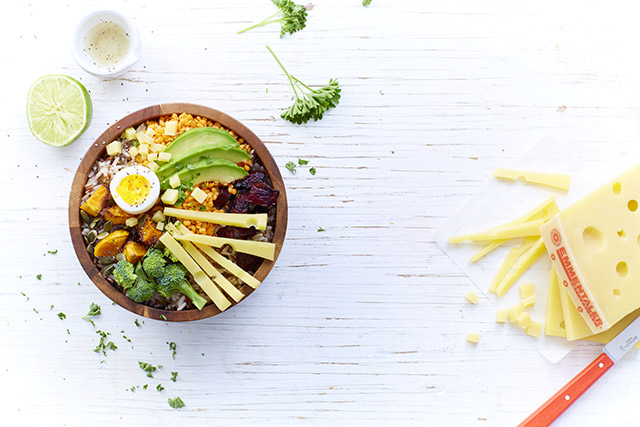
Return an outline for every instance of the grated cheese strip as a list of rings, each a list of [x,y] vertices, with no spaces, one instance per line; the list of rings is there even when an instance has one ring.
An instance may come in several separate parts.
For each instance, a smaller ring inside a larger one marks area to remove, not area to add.
[[[259,230],[266,230],[267,222],[267,213],[257,214],[249,214],[227,213],[211,212],[197,211],[165,207],[164,211],[165,215],[185,219],[201,221],[218,224],[248,228],[252,226]]]
[[[543,185],[563,190],[568,192],[570,185],[570,175],[566,174],[531,171],[498,168],[493,173],[494,176],[498,178],[512,180],[516,180],[520,178],[529,183]]]
[[[231,246],[235,251],[253,255],[264,258],[269,260],[273,260],[275,256],[275,244],[267,242],[252,241],[228,238],[224,238],[198,234],[176,236],[176,240],[185,240],[210,246],[219,248],[227,244]]]

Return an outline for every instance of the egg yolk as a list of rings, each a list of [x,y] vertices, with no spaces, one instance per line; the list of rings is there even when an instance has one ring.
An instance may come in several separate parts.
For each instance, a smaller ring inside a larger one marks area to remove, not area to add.
[[[138,174],[134,174],[124,177],[117,187],[116,191],[128,205],[137,205],[144,201],[149,195],[151,190],[151,186],[148,180],[144,176]]]

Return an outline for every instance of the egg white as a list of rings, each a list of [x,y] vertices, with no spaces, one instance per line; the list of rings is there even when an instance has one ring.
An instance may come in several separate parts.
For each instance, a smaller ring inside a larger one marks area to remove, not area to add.
[[[110,192],[116,203],[121,209],[130,214],[137,215],[145,212],[152,208],[158,200],[160,193],[160,183],[156,174],[149,168],[142,166],[130,166],[122,169],[112,178],[110,185]],[[122,181],[127,176],[136,174],[145,177],[148,181],[150,185],[150,191],[148,196],[141,202],[135,205],[129,204],[115,191]]]

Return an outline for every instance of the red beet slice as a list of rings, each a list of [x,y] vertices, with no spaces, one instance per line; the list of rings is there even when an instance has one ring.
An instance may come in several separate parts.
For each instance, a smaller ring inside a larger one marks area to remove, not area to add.
[[[266,175],[264,172],[258,171],[253,171],[243,178],[237,181],[234,185],[235,188],[241,190],[249,190],[252,186],[254,184],[258,182],[264,182]]]
[[[222,209],[232,197],[227,188],[228,187],[221,187],[220,189],[219,187],[219,192],[217,197],[214,202],[214,207],[217,209]]]
[[[276,203],[280,191],[274,189],[266,183],[262,182],[255,182],[252,186],[248,193],[247,200],[250,203],[267,208],[267,209],[273,207]]]

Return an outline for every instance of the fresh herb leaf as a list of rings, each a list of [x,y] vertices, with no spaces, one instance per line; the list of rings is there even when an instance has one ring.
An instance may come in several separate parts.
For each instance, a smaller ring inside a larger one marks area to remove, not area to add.
[[[207,209],[208,208],[204,205],[200,205],[202,206],[199,206],[199,210],[202,211],[206,211]]]
[[[37,276],[36,274],[36,279],[39,280],[43,279],[42,278],[42,274],[38,274]]]
[[[146,362],[143,362],[139,361],[139,366],[143,371],[147,373],[147,377],[153,378],[153,377],[152,373],[156,371],[157,369],[158,368]]]
[[[90,306],[89,312],[84,316],[82,318],[90,323],[95,326],[95,324],[92,320],[87,317],[92,316],[97,316],[101,314],[101,310],[100,306],[94,303],[91,303]]]
[[[305,7],[301,5],[297,5],[290,0],[271,0],[279,10],[277,13],[267,18],[260,22],[237,32],[240,34],[255,28],[258,27],[274,23],[279,23],[281,26],[281,31],[280,35],[281,39],[285,34],[292,34],[305,28],[307,17],[307,11]]]
[[[180,397],[175,397],[177,398],[169,398],[168,401],[169,406],[175,409],[181,408],[185,406],[184,402],[182,401]]]
[[[326,231],[324,228],[320,227],[319,227],[317,231],[318,232],[322,232]]]
[[[110,349],[111,350],[116,350],[118,347],[111,341],[109,341],[106,346],[106,348]]]
[[[29,301],[30,299],[24,292],[20,292],[26,299],[26,301]]]
[[[156,388],[159,392],[164,390],[165,388],[160,384],[158,384]]]
[[[135,140],[132,140],[131,142],[133,146],[138,147],[140,145],[139,141]]]
[[[178,162],[177,162],[173,164],[175,171],[180,171],[185,166],[182,163]]]
[[[295,174],[296,172],[296,166],[294,162],[290,161],[289,162],[285,164],[285,168],[289,170],[292,174]]]
[[[178,373],[179,372],[176,372],[172,371],[171,374],[171,381],[176,382],[177,377]]]
[[[39,311],[35,308],[33,308],[33,310],[35,313],[39,313]]]
[[[166,321],[167,319],[165,315],[163,314],[162,313],[161,318]]]
[[[307,123],[311,118],[315,121],[322,119],[324,113],[330,109],[336,107],[339,102],[341,90],[337,79],[330,79],[329,83],[318,89],[313,89],[308,86],[295,77],[289,74],[270,47],[266,46],[274,57],[286,75],[293,89],[295,97],[295,102],[281,114],[282,118],[296,124]]]
[[[136,320],[135,318],[134,323],[137,327],[140,327],[140,324],[137,318]]]
[[[52,251],[48,250],[47,253],[50,254],[57,254],[58,252],[58,250],[57,249]]]
[[[362,4],[363,6],[367,6],[370,5],[370,4],[372,0],[362,0]]]
[[[175,342],[171,342],[167,344],[169,344],[169,348],[172,352],[172,358],[175,359],[177,346]]]
[[[148,388],[148,384],[145,384],[141,387],[146,390]]]
[[[99,353],[97,352],[102,352],[105,357],[107,348],[111,350],[116,350],[117,346],[111,341],[105,343],[106,339],[111,333],[100,330],[96,330],[96,333],[100,336],[100,340],[96,347],[95,347],[93,351]]]
[[[306,165],[310,162],[308,160],[304,160],[299,158],[298,161],[298,165],[304,166],[302,165]]]
[[[66,317],[65,313],[61,312],[60,312],[56,315],[58,316],[60,320],[62,320],[66,319]]]
[[[315,175],[316,173],[316,169],[315,167],[311,167],[309,170],[309,172],[311,175]]]

